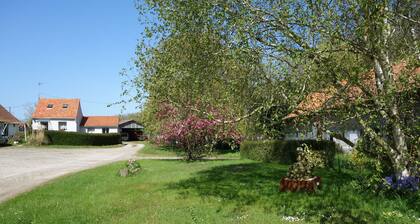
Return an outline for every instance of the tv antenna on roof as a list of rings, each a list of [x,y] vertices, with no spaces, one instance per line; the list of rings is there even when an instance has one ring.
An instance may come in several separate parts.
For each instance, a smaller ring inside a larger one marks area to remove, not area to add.
[[[38,87],[38,100],[39,100],[41,96],[40,93],[41,95],[40,88],[41,90],[41,85],[45,83],[39,82],[37,83]]]

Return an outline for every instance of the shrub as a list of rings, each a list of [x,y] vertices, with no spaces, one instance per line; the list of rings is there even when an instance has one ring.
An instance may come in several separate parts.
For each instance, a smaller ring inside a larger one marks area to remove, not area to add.
[[[28,143],[31,145],[45,145],[50,143],[49,139],[47,137],[46,139],[45,132],[43,131],[34,131],[28,138]]]
[[[113,145],[121,143],[121,135],[116,133],[108,134],[96,134],[82,133],[74,132],[52,131],[45,131],[45,137],[49,140],[50,144],[57,145],[91,145],[95,146],[106,145]]]
[[[308,145],[312,150],[317,151],[322,151],[325,160],[327,165],[331,167],[333,164],[336,151],[336,147],[334,142],[327,141],[305,140],[268,140],[266,141],[245,141],[241,144],[240,149],[241,157],[254,160],[268,162],[277,162],[285,164],[291,164],[296,162],[297,156],[297,148],[304,144]]]
[[[318,151],[314,151],[309,148],[308,145],[304,144],[303,143],[302,147],[298,147],[297,150],[297,161],[291,166],[289,168],[288,172],[287,177],[291,179],[308,179],[313,177],[313,171],[315,167],[324,167],[325,163],[325,161],[323,158],[323,154]]]
[[[180,118],[179,112],[174,108],[169,105],[166,105],[165,109],[158,113],[167,117],[170,117],[161,128],[161,133],[156,139],[158,143],[162,143],[168,145],[176,146],[185,150],[185,158],[190,161],[198,159],[212,151],[218,142],[223,142],[232,147],[239,144],[241,137],[233,124],[223,124],[221,121],[226,119],[215,111],[214,110],[212,116],[203,117],[195,114],[189,114],[188,116]]]
[[[25,137],[23,132],[16,132],[13,136],[9,138],[8,143],[10,144],[14,144],[16,142],[21,143],[25,141]]]

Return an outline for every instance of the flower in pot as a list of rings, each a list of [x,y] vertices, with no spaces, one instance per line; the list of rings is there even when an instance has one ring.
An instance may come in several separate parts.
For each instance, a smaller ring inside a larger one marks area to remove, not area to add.
[[[313,176],[313,172],[316,167],[325,167],[325,162],[324,157],[321,153],[317,151],[311,150],[309,146],[303,143],[302,146],[297,148],[297,161],[289,168],[288,172],[287,177],[282,178],[280,185],[280,190],[283,191],[289,190],[294,191],[302,190],[313,191],[320,185],[320,177]]]

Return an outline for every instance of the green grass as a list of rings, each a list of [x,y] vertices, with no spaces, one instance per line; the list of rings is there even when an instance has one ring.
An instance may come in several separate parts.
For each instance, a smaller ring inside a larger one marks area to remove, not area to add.
[[[124,146],[123,144],[111,145],[96,146],[86,145],[76,145],[78,146],[72,145],[37,145],[23,144],[25,145],[16,146],[12,146],[15,147],[19,148],[21,147],[26,148],[24,147],[39,148],[45,148],[50,149],[48,148],[55,149],[68,149],[87,148],[116,148]]]
[[[140,142],[140,143],[145,145],[138,153],[139,156],[146,157],[168,157],[183,156],[184,154],[182,150],[177,148],[171,147],[158,146],[150,143],[148,141]]]
[[[165,146],[158,146],[149,142],[145,141],[146,142],[139,142],[139,144],[143,144],[145,145],[138,153],[139,156],[144,157],[181,157],[185,155],[184,151],[181,149],[173,147]],[[208,155],[208,157],[209,157],[221,159],[239,159],[240,157],[240,153],[238,152],[230,152],[232,151],[225,152],[215,151]]]
[[[52,182],[0,205],[0,223],[174,223],[288,223],[281,218],[287,216],[306,218],[298,223],[319,223],[321,219],[330,218],[331,223],[420,223],[418,219],[412,216],[420,217],[419,202],[413,199],[387,198],[366,193],[361,194],[353,191],[349,183],[353,174],[348,170],[339,175],[334,171],[322,170],[317,173],[323,177],[323,188],[315,193],[282,193],[278,191],[278,180],[286,174],[288,166],[279,164],[261,163],[245,160],[201,161],[197,162],[140,160],[143,170],[139,175],[125,178],[117,176],[117,171],[125,165],[118,163],[60,178]]]

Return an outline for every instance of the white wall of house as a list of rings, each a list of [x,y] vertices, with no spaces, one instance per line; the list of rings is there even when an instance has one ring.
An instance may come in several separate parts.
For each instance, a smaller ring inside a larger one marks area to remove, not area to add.
[[[356,143],[357,141],[361,136],[361,131],[356,129],[352,130],[345,130],[343,131],[344,135],[344,137],[351,141],[351,142]],[[348,145],[344,142],[338,139],[334,139],[336,138],[332,139],[338,144],[343,151],[348,152],[352,150],[352,147]]]
[[[310,128],[295,130],[289,130],[289,132],[285,135],[285,139],[288,140],[299,140],[312,139],[316,139],[317,137],[317,129],[314,125]],[[324,136],[327,137],[329,136]]]
[[[56,131],[60,130],[59,124],[61,123],[65,123],[66,124],[65,129],[65,131],[70,132],[78,132],[79,130],[79,128],[80,120],[78,124],[78,122],[77,119],[33,119],[32,122],[32,129],[35,130],[41,130],[43,129],[42,122],[48,122],[48,130],[52,130]]]
[[[109,133],[119,133],[119,129],[116,127],[82,127],[82,130],[81,131],[85,133],[102,134],[103,132],[103,128],[107,128],[109,129]]]
[[[285,135],[285,139],[288,140],[300,140],[313,139],[317,139],[317,128],[314,126],[311,127],[303,130],[291,131]],[[354,127],[342,127],[344,128],[339,128],[340,130],[339,132],[343,134],[345,138],[346,138],[355,144],[361,135],[361,131],[358,129]],[[334,138],[333,137],[333,141],[344,151],[347,152],[351,151],[352,147],[348,145],[344,142],[338,139]],[[326,133],[322,133],[322,139],[326,140],[330,140],[330,135]]]

